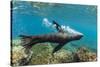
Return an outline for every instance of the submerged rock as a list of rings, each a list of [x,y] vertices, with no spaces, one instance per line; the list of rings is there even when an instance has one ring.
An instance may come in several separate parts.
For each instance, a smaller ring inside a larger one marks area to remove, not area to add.
[[[13,66],[26,65],[30,65],[45,64],[54,64],[61,63],[72,62],[73,58],[71,57],[73,57],[71,52],[69,51],[64,50],[66,49],[62,49],[53,55],[52,54],[53,47],[52,47],[50,43],[40,43],[36,45],[35,45],[29,53],[26,53],[26,49],[25,49],[21,46],[13,46],[12,51],[12,62]],[[30,62],[28,64],[24,64],[27,62]],[[32,57],[29,57],[30,56]]]
[[[63,63],[72,62],[73,61],[73,57],[71,52],[64,49],[62,49],[59,51],[53,54],[55,55],[52,55],[53,48],[50,43],[44,43],[46,44],[42,43],[44,44],[38,44],[33,47],[32,51],[34,52],[33,55],[32,59],[31,60],[31,64],[52,64]]]
[[[75,61],[80,62],[95,61],[97,60],[97,54],[93,52],[87,48],[85,47],[80,47],[82,48],[78,48],[76,53],[74,55]]]
[[[26,53],[26,49],[21,46],[13,46],[12,51],[12,57],[11,55],[12,60],[11,58],[12,66],[16,66],[27,65],[25,64],[29,63],[29,61],[31,57],[33,52],[31,51],[27,51],[30,53]]]
[[[63,48],[52,55],[52,52],[54,48],[54,46],[50,46],[54,44],[49,43],[39,43],[35,45],[34,45],[31,50],[26,49],[23,47],[19,45],[13,45],[12,48],[12,58],[11,62],[12,60],[12,65],[15,66],[27,65],[31,65],[46,64],[53,64],[64,63],[79,62],[94,61],[98,60],[97,59],[97,57],[96,53],[92,52],[92,51],[85,47],[76,48],[76,51],[75,52],[71,52],[73,51],[63,49]]]

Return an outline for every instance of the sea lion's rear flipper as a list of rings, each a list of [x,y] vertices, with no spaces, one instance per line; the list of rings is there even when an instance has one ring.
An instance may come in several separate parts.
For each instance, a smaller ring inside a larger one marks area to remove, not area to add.
[[[21,38],[21,46],[22,46],[29,49],[32,48],[33,44],[34,46],[35,44],[40,42],[39,38],[37,37],[39,36],[31,36],[23,35],[18,36]]]
[[[31,36],[23,35],[18,36],[21,38],[21,45],[24,47],[28,46],[31,42],[32,41],[32,37]]]
[[[60,43],[59,45],[54,48],[52,54],[56,52],[62,48],[65,44],[66,43]]]
[[[31,38],[31,36],[23,35],[19,35],[19,37],[24,38]]]

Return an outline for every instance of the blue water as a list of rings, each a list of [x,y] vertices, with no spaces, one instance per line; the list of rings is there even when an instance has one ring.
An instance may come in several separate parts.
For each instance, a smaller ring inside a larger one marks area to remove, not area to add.
[[[12,35],[13,39],[19,38],[18,37],[20,34],[31,35],[43,34],[50,33],[54,32],[54,30],[50,28],[45,27],[42,22],[43,20],[43,18],[48,18],[48,19],[51,23],[53,19],[54,20],[58,22],[59,24],[69,26],[74,29],[84,34],[84,36],[81,40],[74,42],[79,46],[85,46],[89,47],[93,49],[96,49],[97,47],[97,7],[93,5],[80,5],[64,4],[57,4],[53,3],[55,4],[41,3],[36,3],[21,1],[23,2],[19,1],[21,2],[15,2],[13,3],[12,12]]]

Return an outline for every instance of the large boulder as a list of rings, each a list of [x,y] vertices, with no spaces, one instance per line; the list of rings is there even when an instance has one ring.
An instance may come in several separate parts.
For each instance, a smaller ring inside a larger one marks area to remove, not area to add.
[[[74,57],[75,61],[79,62],[83,62],[96,61],[97,59],[97,54],[94,52],[85,47],[81,47],[77,49],[76,53],[74,53]]]

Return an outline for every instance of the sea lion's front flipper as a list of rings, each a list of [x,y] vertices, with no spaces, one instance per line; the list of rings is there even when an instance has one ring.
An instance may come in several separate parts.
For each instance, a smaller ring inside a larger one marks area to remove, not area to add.
[[[53,20],[53,24],[57,25],[57,27],[61,27],[60,26],[57,22]]]
[[[65,44],[66,43],[60,43],[59,45],[54,48],[52,54],[56,52],[62,48]]]
[[[64,32],[62,28],[61,29],[61,25],[60,25],[55,21],[53,19],[53,26],[54,24],[58,32],[62,32],[63,33]]]

